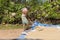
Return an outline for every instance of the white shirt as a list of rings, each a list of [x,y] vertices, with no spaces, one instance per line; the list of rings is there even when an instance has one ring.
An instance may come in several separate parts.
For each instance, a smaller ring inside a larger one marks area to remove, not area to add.
[[[22,14],[21,19],[22,17],[22,23],[26,23],[27,25],[28,21],[25,14]]]

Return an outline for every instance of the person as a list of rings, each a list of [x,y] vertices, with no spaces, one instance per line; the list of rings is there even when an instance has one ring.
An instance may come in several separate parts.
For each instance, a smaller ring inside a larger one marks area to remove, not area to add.
[[[23,27],[26,25],[28,26],[28,19],[26,18],[28,11],[28,9],[27,8],[23,8],[22,11],[22,15],[21,15]]]

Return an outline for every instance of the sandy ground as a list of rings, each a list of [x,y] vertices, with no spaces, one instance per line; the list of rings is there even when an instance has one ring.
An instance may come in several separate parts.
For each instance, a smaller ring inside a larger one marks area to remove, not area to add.
[[[25,37],[28,39],[35,39],[48,40],[60,40],[60,29],[54,28],[49,28],[43,27],[41,31],[39,28],[35,29],[35,31],[29,32],[27,36]]]
[[[25,37],[28,39],[35,39],[48,40],[60,40],[60,29],[55,28],[51,28],[41,27],[40,28],[36,28],[35,31],[28,32],[28,35]],[[23,29],[11,29],[9,30],[0,30],[0,39],[14,39],[18,38],[21,34],[22,31],[23,33]],[[42,29],[42,30],[41,31],[41,29]]]
[[[21,31],[22,33],[23,29],[11,29],[9,30],[0,30],[0,39],[14,39],[18,38],[21,34]]]

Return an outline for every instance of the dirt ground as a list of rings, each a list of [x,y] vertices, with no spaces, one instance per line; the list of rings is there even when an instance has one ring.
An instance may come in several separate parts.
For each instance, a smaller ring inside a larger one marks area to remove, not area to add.
[[[60,40],[60,29],[54,28],[43,28],[43,30],[39,30],[39,28],[37,29],[34,30],[36,31],[29,32],[27,36],[26,37],[26,38],[31,39],[35,39],[48,40]]]
[[[40,28],[36,28],[35,31],[28,32],[28,35],[25,37],[28,39],[35,39],[48,40],[60,40],[60,29],[54,28],[48,28],[44,27],[41,31]],[[21,34],[22,31],[23,33],[23,29],[10,29],[8,30],[0,30],[0,39],[14,39],[18,38]]]
[[[18,38],[23,30],[24,29],[10,29],[8,30],[0,30],[0,39],[14,39]]]

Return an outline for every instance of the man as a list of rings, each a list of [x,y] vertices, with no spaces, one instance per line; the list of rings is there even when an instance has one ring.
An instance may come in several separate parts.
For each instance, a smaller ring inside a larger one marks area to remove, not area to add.
[[[26,25],[28,25],[28,19],[26,18],[28,11],[28,9],[27,8],[23,8],[22,11],[22,15],[21,15],[23,27]]]

